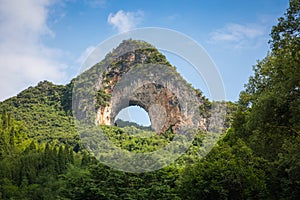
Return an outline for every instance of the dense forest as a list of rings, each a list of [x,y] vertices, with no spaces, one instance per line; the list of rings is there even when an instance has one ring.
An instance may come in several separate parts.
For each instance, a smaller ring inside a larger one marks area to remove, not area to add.
[[[41,82],[35,87],[30,87],[17,95],[0,103],[0,199],[139,199],[300,199],[300,43],[300,0],[291,0],[290,5],[285,14],[278,19],[278,24],[273,26],[270,36],[270,50],[267,56],[253,67],[253,73],[236,103],[221,102],[227,106],[227,114],[224,132],[219,141],[206,157],[200,157],[206,132],[199,131],[188,151],[170,165],[154,172],[136,173],[129,173],[113,169],[103,164],[93,157],[82,144],[75,127],[71,109],[73,80],[67,86],[55,85],[46,81]],[[163,134],[153,134],[152,129],[140,127],[133,123],[118,121],[120,126],[101,126],[105,133],[116,146],[134,152],[154,151],[170,142],[175,134],[170,130]],[[150,137],[136,137],[131,133],[141,133],[153,135]],[[219,102],[208,102],[208,106]]]

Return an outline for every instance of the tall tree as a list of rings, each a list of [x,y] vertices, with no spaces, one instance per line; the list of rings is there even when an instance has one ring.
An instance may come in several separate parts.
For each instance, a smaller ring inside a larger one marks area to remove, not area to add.
[[[299,33],[300,25],[300,0],[290,0],[290,6],[284,16],[279,19],[277,25],[272,28],[270,44],[271,44],[271,51],[268,56],[257,64],[254,68],[254,75],[250,77],[249,82],[246,86],[246,90],[240,94],[239,107],[234,121],[233,126],[239,136],[244,138],[253,149],[260,155],[269,159],[275,159],[280,151],[284,138],[296,136],[300,134],[300,46],[300,37]]]

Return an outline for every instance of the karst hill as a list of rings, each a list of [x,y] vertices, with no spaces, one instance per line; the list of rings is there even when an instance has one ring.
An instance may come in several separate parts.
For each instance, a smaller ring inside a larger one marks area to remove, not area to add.
[[[182,126],[191,126],[205,128],[205,124],[204,113],[200,113],[200,108],[204,106],[203,101],[206,101],[199,90],[195,90],[191,85],[186,82],[171,64],[167,61],[165,56],[159,52],[156,48],[143,41],[131,40],[125,40],[115,49],[105,57],[105,59],[80,75],[76,80],[73,96],[73,107],[75,114],[79,120],[85,120],[88,116],[92,116],[96,109],[96,116],[90,120],[94,123],[102,125],[113,125],[117,114],[123,109],[127,107],[136,105],[142,107],[149,115],[152,124],[152,128],[158,133],[166,132],[171,126],[174,132]]]

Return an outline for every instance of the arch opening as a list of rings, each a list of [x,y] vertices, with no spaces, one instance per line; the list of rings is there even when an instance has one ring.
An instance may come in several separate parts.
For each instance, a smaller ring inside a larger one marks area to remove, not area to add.
[[[114,120],[114,124],[119,127],[131,126],[135,126],[141,128],[151,128],[151,121],[147,111],[145,110],[141,107],[137,105],[131,105],[127,107],[120,110],[118,114],[116,116]]]

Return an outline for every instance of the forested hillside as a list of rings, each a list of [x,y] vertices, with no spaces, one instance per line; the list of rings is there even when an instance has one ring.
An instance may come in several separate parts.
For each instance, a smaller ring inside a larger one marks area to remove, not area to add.
[[[207,102],[207,108],[214,104],[227,104],[227,115],[224,126],[224,133],[218,142],[205,158],[200,156],[203,151],[203,141],[207,132],[199,131],[188,151],[172,164],[154,172],[140,173],[129,173],[116,170],[106,166],[94,158],[82,145],[75,127],[71,109],[73,81],[65,86],[55,85],[47,81],[41,82],[36,86],[28,88],[16,96],[6,100],[0,103],[0,199],[111,199],[300,199],[300,50],[300,0],[291,0],[289,8],[284,15],[272,29],[270,36],[270,50],[267,56],[253,67],[253,73],[240,96],[237,104],[229,102]],[[149,129],[140,127],[132,123],[119,121],[120,126],[101,126],[102,130],[115,145],[123,149],[134,152],[141,152],[154,151],[169,143],[175,135],[169,130],[163,134],[155,134]],[[151,137],[134,136],[135,133],[149,134]]]
[[[61,142],[71,144],[75,143],[75,129],[71,110],[72,102],[72,82],[66,86],[60,85],[54,85],[52,82],[44,81],[39,83],[36,87],[30,87],[17,95],[0,103],[0,112],[2,113],[6,112],[11,114],[17,121],[23,121],[27,131],[28,137],[32,137],[39,142],[44,141],[50,141],[57,140]]]

